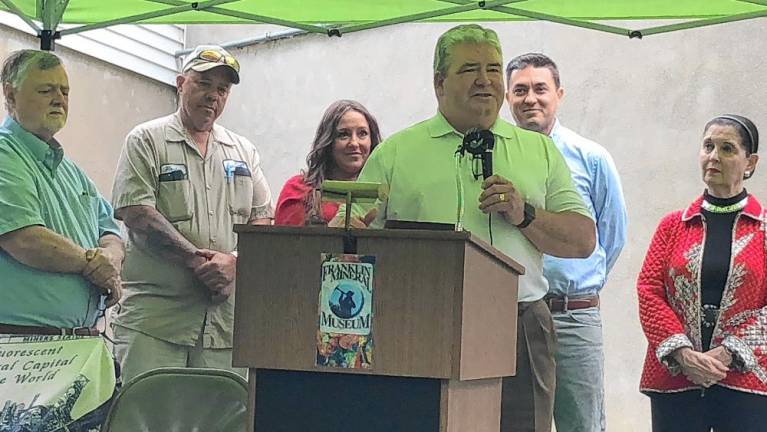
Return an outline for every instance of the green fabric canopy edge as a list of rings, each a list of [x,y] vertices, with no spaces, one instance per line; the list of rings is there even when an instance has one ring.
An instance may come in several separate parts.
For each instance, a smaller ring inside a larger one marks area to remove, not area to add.
[[[180,0],[122,0],[123,4],[143,12],[102,21],[98,20],[99,16],[89,19],[83,17],[83,11],[93,11],[97,1],[103,7],[94,9],[104,13],[103,0],[0,0],[0,10],[7,10],[23,18],[38,34],[45,33],[51,38],[119,24],[158,23],[194,24],[207,23],[267,23],[300,29],[309,32],[340,36],[342,34],[408,22],[441,22],[542,20],[636,38],[651,35],[767,16],[767,0],[706,0],[707,9],[699,0],[677,0],[673,2],[654,0],[611,0],[609,8],[603,1],[581,0],[492,0],[482,2],[467,0],[406,0],[409,7],[427,3],[444,5],[419,12],[394,16],[384,19],[367,21],[350,19],[330,22],[297,21],[236,9],[247,4],[242,0],[210,0],[195,2]],[[641,20],[691,19],[688,21],[636,30],[595,22],[599,20]],[[314,10],[353,3],[359,8],[365,7],[362,0],[339,0],[323,5],[318,0],[314,0]],[[658,10],[651,14],[615,14],[615,10],[630,8],[635,11],[645,10],[653,2]],[[573,18],[578,7],[595,12],[594,8],[609,9],[612,13],[592,14]],[[86,24],[55,33],[60,22]],[[200,20],[183,19],[190,14],[207,17]],[[403,0],[378,1],[384,3],[404,5]],[[560,14],[541,12],[559,6]],[[43,21],[42,30],[31,20]],[[290,4],[290,0],[279,0],[283,7]],[[721,14],[722,8],[729,10],[731,14]],[[254,6],[257,0],[248,0],[250,6]],[[691,9],[702,12],[690,13]],[[120,14],[119,10],[110,13]]]

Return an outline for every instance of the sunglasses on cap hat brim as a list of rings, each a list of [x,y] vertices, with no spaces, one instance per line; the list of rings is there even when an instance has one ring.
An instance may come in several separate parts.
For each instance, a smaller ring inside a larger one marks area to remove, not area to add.
[[[202,72],[221,66],[228,66],[233,73],[233,83],[238,84],[240,80],[239,76],[240,66],[239,62],[233,56],[214,50],[203,50],[188,62],[184,70],[194,70],[198,72]]]
[[[203,50],[194,58],[196,59],[203,60],[209,62],[217,63],[221,63],[232,67],[235,71],[239,73],[240,69],[240,65],[236,58],[230,55],[222,53],[218,51],[214,50]]]

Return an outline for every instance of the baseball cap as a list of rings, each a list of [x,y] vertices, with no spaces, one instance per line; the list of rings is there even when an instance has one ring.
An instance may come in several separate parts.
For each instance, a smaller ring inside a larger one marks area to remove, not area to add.
[[[238,84],[240,81],[239,73],[240,69],[240,65],[236,58],[223,48],[217,45],[199,45],[184,60],[181,73],[191,70],[202,72],[221,66],[226,67],[230,70],[233,84]]]

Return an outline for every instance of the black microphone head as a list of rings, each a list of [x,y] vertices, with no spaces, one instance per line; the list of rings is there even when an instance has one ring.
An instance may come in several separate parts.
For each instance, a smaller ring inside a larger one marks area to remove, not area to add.
[[[473,128],[467,131],[463,140],[463,149],[471,154],[476,155],[481,154],[493,149],[494,145],[494,135],[490,130]]]

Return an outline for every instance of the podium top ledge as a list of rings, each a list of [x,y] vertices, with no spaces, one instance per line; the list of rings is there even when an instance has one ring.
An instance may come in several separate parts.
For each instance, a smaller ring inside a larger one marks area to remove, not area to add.
[[[468,241],[487,254],[500,261],[520,275],[524,274],[525,270],[523,266],[502,252],[468,231],[425,230],[413,229],[349,229],[350,234],[357,238],[382,238],[417,239],[453,241]],[[342,228],[331,228],[323,226],[306,226],[302,227],[292,226],[236,224],[233,230],[239,234],[251,233],[281,235],[314,236],[326,236],[342,238],[346,235],[346,230]]]

